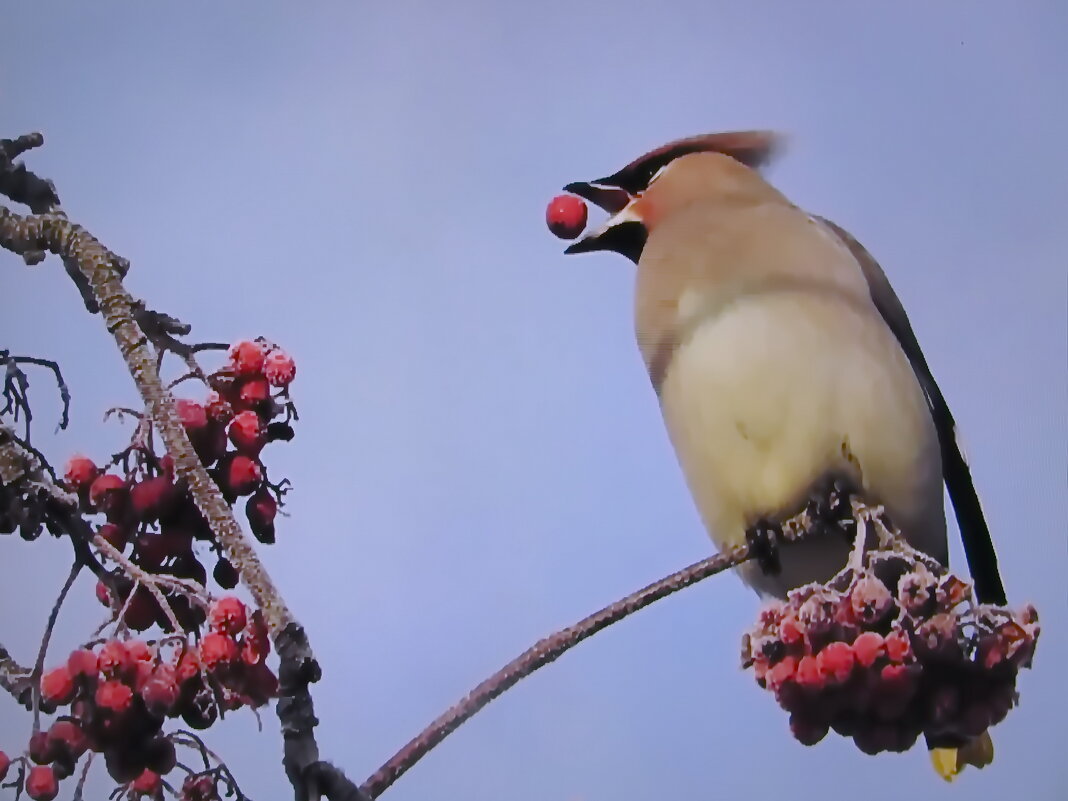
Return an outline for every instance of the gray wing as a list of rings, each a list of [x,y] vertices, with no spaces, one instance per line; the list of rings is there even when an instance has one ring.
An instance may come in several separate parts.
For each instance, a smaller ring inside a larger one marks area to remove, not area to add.
[[[955,421],[926,361],[903,307],[881,267],[866,249],[844,229],[825,218],[815,217],[834,233],[849,249],[861,267],[869,285],[873,301],[909,359],[926,397],[936,427],[942,459],[943,475],[959,526],[970,573],[980,602],[1005,605],[1006,598],[990,533],[969,468],[958,441]]]

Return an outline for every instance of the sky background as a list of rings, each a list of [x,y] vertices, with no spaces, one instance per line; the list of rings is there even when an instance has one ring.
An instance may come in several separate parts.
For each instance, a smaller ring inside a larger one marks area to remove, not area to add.
[[[789,149],[768,174],[795,202],[844,224],[878,257],[895,285],[962,429],[997,543],[1012,603],[1036,603],[1044,626],[1035,670],[1021,676],[1022,706],[995,730],[997,763],[948,787],[934,777],[923,750],[871,759],[837,737],[808,749],[792,740],[776,703],[737,668],[738,638],[757,612],[757,598],[732,577],[718,577],[661,602],[595,637],[494,702],[388,791],[390,801],[429,799],[576,801],[749,797],[815,799],[855,786],[869,799],[1065,797],[1066,536],[1068,157],[1068,4],[944,2],[582,3],[97,3],[7,3],[0,60],[0,137],[42,130],[48,143],[28,163],[55,182],[68,213],[133,264],[126,284],[134,294],[194,325],[194,338],[225,341],[266,334],[297,358],[298,437],[265,452],[273,477],[289,476],[296,487],[266,563],[309,632],[325,676],[315,689],[322,754],[361,780],[447,706],[538,638],[710,552],[670,447],[632,337],[632,265],[612,254],[568,258],[544,226],[544,204],[567,182],[605,175],[666,140],[709,131],[768,126],[790,135]],[[107,406],[134,404],[136,392],[100,319],[88,317],[56,258],[31,269],[0,252],[0,347],[61,362],[74,397],[70,430],[51,434],[60,409],[48,374],[31,374],[36,442],[59,464],[74,450],[101,457],[120,449],[130,430],[99,421]],[[0,642],[28,663],[69,562],[64,543],[0,539]],[[209,734],[252,799],[287,798],[276,716],[266,713],[259,733],[252,714],[237,714]],[[53,648],[61,656],[102,619],[87,577],[63,609]],[[27,742],[31,719],[0,696],[0,748],[15,752]],[[112,786],[98,767],[95,798]]]

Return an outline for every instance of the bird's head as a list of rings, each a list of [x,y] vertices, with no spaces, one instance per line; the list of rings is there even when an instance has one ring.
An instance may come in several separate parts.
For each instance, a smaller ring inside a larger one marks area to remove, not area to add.
[[[702,135],[674,141],[645,154],[612,175],[594,181],[569,183],[564,189],[589,201],[612,215],[604,224],[564,250],[568,254],[607,250],[617,252],[637,263],[648,236],[660,220],[698,200],[755,191],[757,187],[751,182],[752,172],[767,163],[779,147],[782,138],[770,131],[748,131]]]

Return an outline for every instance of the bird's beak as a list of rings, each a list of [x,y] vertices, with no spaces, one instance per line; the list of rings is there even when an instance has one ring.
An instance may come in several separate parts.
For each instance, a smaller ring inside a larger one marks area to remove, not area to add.
[[[637,263],[647,238],[647,231],[636,204],[638,198],[619,188],[599,186],[597,182],[578,182],[567,185],[564,189],[589,201],[612,214],[603,224],[565,249],[565,255],[606,250],[616,252]]]

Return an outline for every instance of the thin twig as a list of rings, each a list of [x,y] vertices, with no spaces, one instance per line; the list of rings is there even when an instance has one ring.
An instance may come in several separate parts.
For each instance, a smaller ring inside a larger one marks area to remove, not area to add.
[[[40,731],[40,715],[41,683],[47,651],[59,612],[71,587],[79,574],[83,566],[77,559],[72,565],[69,573],[51,610],[45,629],[31,676],[33,693],[33,734]]]

